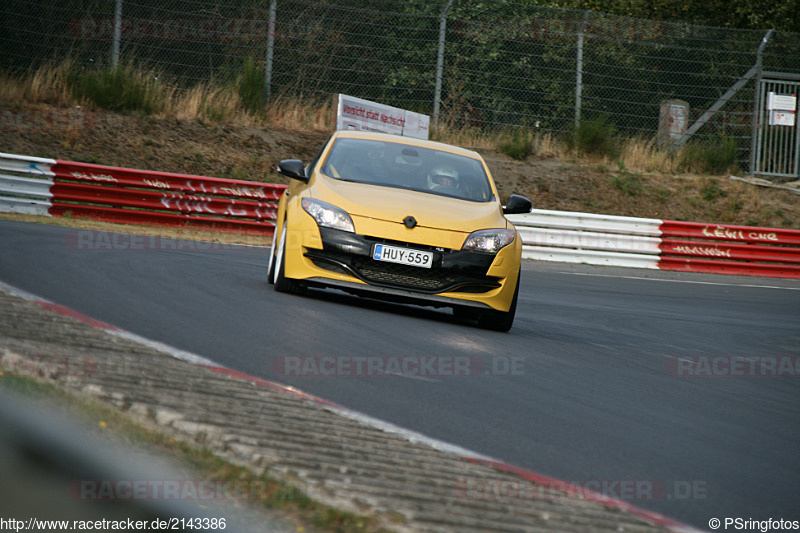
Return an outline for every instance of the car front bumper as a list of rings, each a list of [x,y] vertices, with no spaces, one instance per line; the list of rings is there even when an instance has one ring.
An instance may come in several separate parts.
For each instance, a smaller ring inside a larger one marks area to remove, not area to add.
[[[318,233],[304,246],[295,249],[298,253],[287,272],[290,277],[304,280],[309,286],[327,286],[388,300],[417,302],[435,306],[465,306],[506,311],[510,306],[518,276],[521,248],[511,245],[496,254],[459,250],[394,241],[327,228],[318,228]],[[386,244],[431,252],[434,256],[431,269],[379,261],[371,258],[375,244]]]

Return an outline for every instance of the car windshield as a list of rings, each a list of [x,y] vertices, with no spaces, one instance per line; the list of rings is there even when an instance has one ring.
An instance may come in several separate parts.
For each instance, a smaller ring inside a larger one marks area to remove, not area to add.
[[[488,179],[480,160],[439,150],[420,147],[402,143],[349,138],[340,138],[335,141],[321,169],[324,174],[340,180],[413,190],[478,202],[488,202],[494,198]]]

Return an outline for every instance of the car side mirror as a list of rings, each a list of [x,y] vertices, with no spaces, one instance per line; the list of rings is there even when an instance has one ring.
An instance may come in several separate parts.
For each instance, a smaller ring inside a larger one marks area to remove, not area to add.
[[[503,209],[503,213],[507,215],[512,214],[522,214],[529,213],[532,209],[532,202],[527,198],[513,193],[509,198],[507,205]]]
[[[308,183],[309,178],[305,173],[304,165],[302,161],[295,159],[287,159],[279,162],[277,169],[277,172],[292,179],[296,179]]]

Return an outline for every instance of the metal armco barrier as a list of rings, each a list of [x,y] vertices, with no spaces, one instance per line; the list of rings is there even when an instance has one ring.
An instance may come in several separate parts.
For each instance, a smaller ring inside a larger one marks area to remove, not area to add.
[[[508,216],[509,220],[516,226],[523,239],[523,258],[527,259],[625,267],[658,269],[661,220],[559,211],[533,210],[530,214]]]
[[[121,223],[168,226],[184,226],[254,234],[273,234],[276,211],[276,203],[285,189],[284,185],[140,170],[0,153],[0,171],[13,172],[15,175],[0,174],[0,211],[55,216],[67,215]]]
[[[800,231],[785,229],[664,221],[661,227],[662,234],[661,255],[658,267],[663,270],[672,270],[792,278],[800,278]]]
[[[0,153],[0,171],[16,174],[0,173],[0,211],[55,216],[71,215],[115,222],[169,226],[187,226],[269,235],[273,233],[277,201],[285,189],[283,185],[139,170]],[[694,223],[560,211],[534,210],[530,214],[508,216],[523,238],[523,258],[527,259],[666,270],[792,278],[800,279],[800,230]]]
[[[509,216],[521,234],[523,241],[523,258],[530,259],[679,271],[791,278],[800,279],[800,231],[783,229],[696,223],[556,211],[534,210],[531,214]]]
[[[51,169],[56,160],[0,153],[0,171],[9,171],[18,174],[23,174],[31,177],[21,177],[16,175],[0,174],[0,211],[5,212],[40,215],[48,215],[48,210],[51,206],[52,194],[50,190],[54,183],[53,179],[54,175]]]

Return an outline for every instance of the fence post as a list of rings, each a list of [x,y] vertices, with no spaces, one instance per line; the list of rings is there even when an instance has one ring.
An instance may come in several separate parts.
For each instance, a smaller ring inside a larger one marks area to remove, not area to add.
[[[444,57],[444,50],[446,31],[446,21],[448,12],[452,5],[454,0],[448,0],[441,13],[439,33],[438,52],[435,85],[435,90],[433,108],[433,122],[434,128],[438,127],[439,110],[441,98],[442,76]]]
[[[115,5],[114,25],[112,46],[111,63],[113,68],[118,67],[119,62],[121,34],[122,16],[122,4],[123,0],[116,0]]]
[[[757,50],[756,63],[754,67],[756,69],[755,76],[754,105],[753,110],[751,134],[750,171],[751,176],[755,175],[756,168],[757,152],[761,144],[762,137],[760,101],[761,101],[761,88],[763,57],[763,52],[771,37],[775,30],[774,28],[769,30],[763,38]]]
[[[680,148],[704,125],[740,90],[752,79],[756,76],[756,89],[759,83],[758,79],[761,69],[762,53],[774,30],[769,30],[763,39],[758,49],[756,64],[752,67],[732,86],[708,109],[704,112],[702,116],[689,127],[673,144],[673,150]]]
[[[586,24],[591,11],[587,10],[584,15],[578,36],[577,47],[576,70],[575,108],[574,124],[576,132],[579,126],[581,113],[582,99],[582,89],[583,51],[584,33]]]
[[[265,105],[269,102],[271,95],[271,82],[273,66],[274,43],[276,20],[276,6],[277,0],[271,0],[269,10],[268,36],[266,61],[265,70]]]

